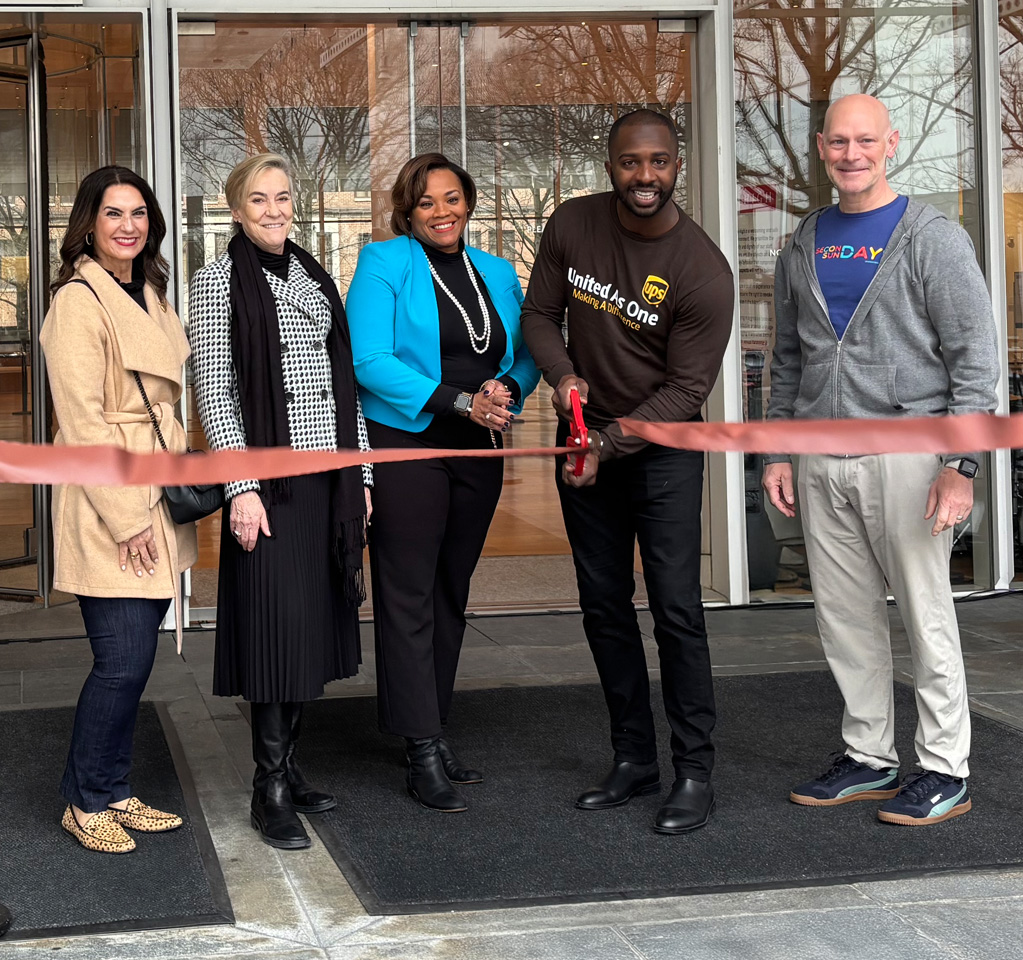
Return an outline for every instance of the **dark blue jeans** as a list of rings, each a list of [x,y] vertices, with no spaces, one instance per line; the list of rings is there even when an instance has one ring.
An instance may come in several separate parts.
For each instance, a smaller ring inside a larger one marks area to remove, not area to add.
[[[60,789],[66,799],[86,813],[100,812],[132,795],[129,783],[134,732],[140,699],[149,678],[155,658],[159,626],[170,605],[170,599],[103,598],[78,596],[80,607],[94,656],[94,665],[84,685],[78,702],[68,759]]]
[[[638,541],[658,650],[663,701],[671,732],[671,746],[676,776],[709,781],[715,755],[711,737],[716,717],[711,671],[700,584],[700,563],[703,454],[651,445],[638,453],[600,464],[595,485],[577,489],[566,486],[561,479],[562,458],[557,458],[557,485],[577,576],[584,628],[599,674],[609,712],[615,760],[647,764],[657,758],[646,657],[633,600],[635,587],[634,552]],[[566,444],[567,427],[560,425],[558,445]]]

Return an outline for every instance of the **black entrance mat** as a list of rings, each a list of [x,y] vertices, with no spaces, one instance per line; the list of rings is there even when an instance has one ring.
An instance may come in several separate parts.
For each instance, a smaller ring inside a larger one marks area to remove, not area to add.
[[[142,702],[136,730],[132,788],[145,802],[183,815],[186,824],[176,831],[155,835],[133,833],[138,846],[131,854],[115,856],[86,851],[59,828],[65,804],[57,793],[73,724],[73,708],[0,711],[0,898],[14,913],[14,922],[3,942],[8,940],[234,922],[224,881],[179,743],[163,706]]]
[[[449,736],[465,761],[484,770],[485,783],[462,788],[471,806],[466,814],[443,814],[425,810],[406,796],[401,742],[377,734],[374,698],[324,700],[308,705],[301,754],[307,776],[340,798],[336,810],[309,819],[371,915],[563,902],[621,899],[765,887],[785,887],[1023,863],[1023,766],[1023,734],[974,714],[973,813],[939,825],[915,828],[880,824],[874,803],[862,802],[826,809],[799,807],[786,800],[792,785],[823,770],[840,739],[841,703],[829,673],[794,673],[724,678],[718,681],[717,812],[708,828],[676,838],[655,834],[650,827],[671,780],[666,727],[661,724],[663,790],[608,812],[576,811],[573,797],[603,773],[609,758],[604,700],[598,686],[547,686],[456,693]],[[897,684],[898,741],[905,769],[910,768],[915,711],[911,690]]]

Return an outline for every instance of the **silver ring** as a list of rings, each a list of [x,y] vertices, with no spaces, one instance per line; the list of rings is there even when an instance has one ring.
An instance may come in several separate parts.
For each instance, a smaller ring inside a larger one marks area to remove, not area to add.
[[[959,521],[963,520],[965,518],[961,515],[960,515],[956,517],[956,520]]]
[[[241,536],[241,531],[239,530],[233,530],[232,532],[235,537],[237,538]]]
[[[485,419],[489,421],[491,418],[492,414],[488,412],[485,416]]]

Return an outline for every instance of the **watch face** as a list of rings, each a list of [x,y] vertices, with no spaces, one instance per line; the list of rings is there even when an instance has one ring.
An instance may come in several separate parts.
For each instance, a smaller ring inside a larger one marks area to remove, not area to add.
[[[963,476],[972,479],[978,474],[978,464],[971,460],[963,459],[960,463],[958,470]]]

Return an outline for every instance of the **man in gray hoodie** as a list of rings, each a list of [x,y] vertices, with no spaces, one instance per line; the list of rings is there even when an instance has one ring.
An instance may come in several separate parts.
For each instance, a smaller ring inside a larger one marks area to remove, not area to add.
[[[882,822],[911,825],[935,824],[971,810],[967,783],[970,725],[964,669],[949,576],[953,527],[971,513],[979,453],[860,456],[802,457],[797,492],[823,650],[846,703],[842,728],[846,751],[821,776],[794,787],[789,798],[799,804],[824,807],[862,800],[885,801],[877,813]],[[812,212],[801,221],[776,262],[776,341],[771,364],[769,419],[932,416],[994,411],[998,373],[996,333],[987,289],[967,233],[933,207],[896,194],[886,180],[886,162],[894,157],[899,138],[882,103],[871,96],[851,95],[833,102],[817,139],[819,152],[840,199],[837,205]],[[889,587],[898,604],[910,641],[919,721],[914,744],[921,770],[899,783],[894,736],[893,675],[886,598]],[[762,483],[772,504],[787,517],[796,516],[791,458],[768,456]]]

